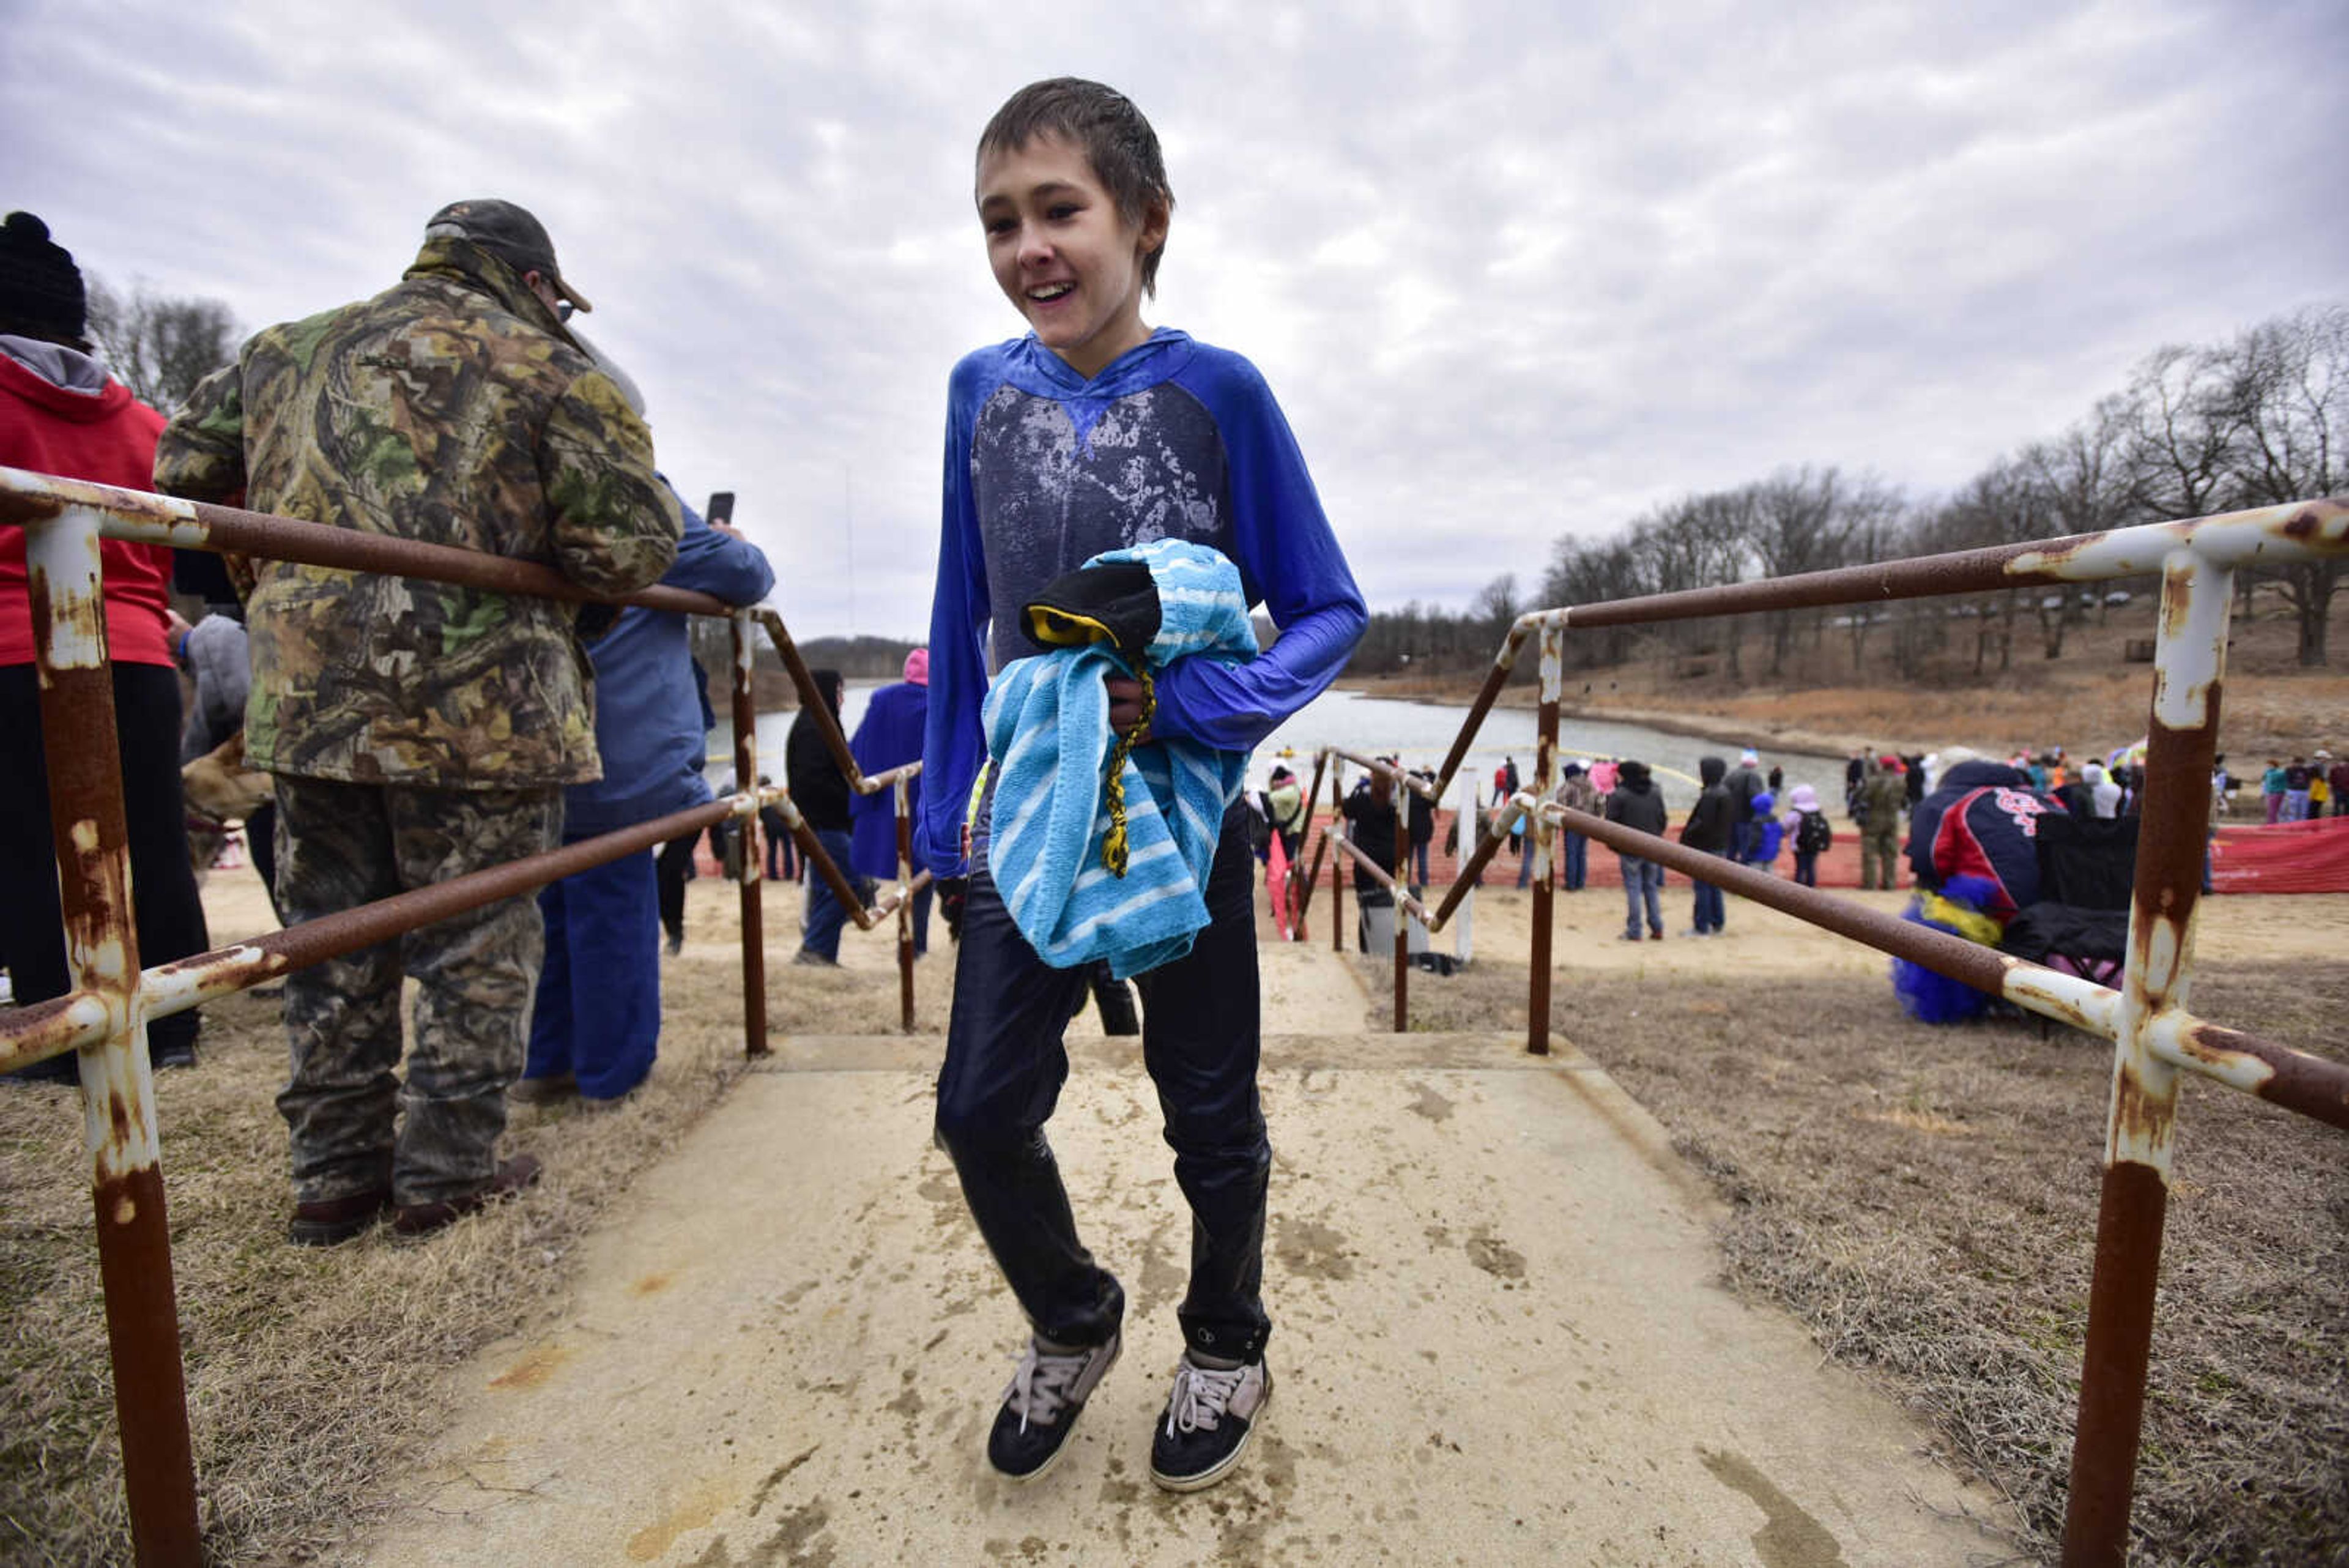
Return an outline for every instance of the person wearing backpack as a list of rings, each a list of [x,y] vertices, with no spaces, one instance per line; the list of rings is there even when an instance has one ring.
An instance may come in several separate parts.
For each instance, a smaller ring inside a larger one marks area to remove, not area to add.
[[[1815,789],[1806,783],[1794,785],[1788,798],[1794,848],[1794,881],[1804,886],[1816,888],[1817,857],[1833,845],[1832,825],[1820,807]]]

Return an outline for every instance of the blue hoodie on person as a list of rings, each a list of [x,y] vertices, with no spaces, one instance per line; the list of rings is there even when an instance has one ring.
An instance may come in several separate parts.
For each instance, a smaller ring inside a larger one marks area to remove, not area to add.
[[[702,774],[706,753],[705,705],[689,650],[689,616],[631,605],[620,610],[608,632],[587,646],[596,676],[593,684],[596,740],[604,774],[598,781],[566,787],[564,834],[568,840],[595,836],[708,802],[714,797]],[[675,559],[661,584],[704,593],[739,606],[755,604],[773,587],[774,573],[758,546],[716,531],[678,496],[685,526]]]
[[[1268,607],[1280,636],[1270,649],[1249,660],[1179,659],[1158,678],[1151,734],[1243,753],[1329,686],[1367,627],[1367,611],[1286,421],[1258,371],[1244,358],[1163,327],[1087,380],[1030,335],[967,355],[950,377],[941,543],[932,617],[921,849],[928,865],[948,876],[962,868],[965,805],[986,752],[980,712],[993,672],[1038,650],[1021,633],[1022,608],[1055,578],[1102,553],[1174,537],[1218,550],[1238,566],[1244,599]]]

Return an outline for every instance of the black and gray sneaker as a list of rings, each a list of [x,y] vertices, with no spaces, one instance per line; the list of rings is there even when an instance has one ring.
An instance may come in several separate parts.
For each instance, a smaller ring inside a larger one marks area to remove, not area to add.
[[[1179,1492],[1203,1490],[1221,1480],[1242,1458],[1268,1402],[1273,1382],[1263,1358],[1226,1369],[1199,1366],[1187,1352],[1178,1365],[1174,1387],[1164,1419],[1154,1435],[1150,1477],[1160,1488]]]
[[[1020,1357],[988,1438],[988,1459],[994,1469],[1017,1481],[1030,1481],[1044,1476],[1061,1454],[1084,1404],[1121,1353],[1121,1336],[1114,1333],[1103,1345],[1063,1351],[1033,1338]]]

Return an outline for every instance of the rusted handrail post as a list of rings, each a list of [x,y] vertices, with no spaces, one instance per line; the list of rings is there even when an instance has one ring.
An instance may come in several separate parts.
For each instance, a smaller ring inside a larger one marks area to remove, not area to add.
[[[129,1517],[138,1563],[194,1566],[200,1560],[200,1531],[172,1271],[130,886],[129,855],[100,575],[99,518],[78,507],[26,526],[26,564],[44,744],[67,956],[74,988],[103,999],[110,1029],[103,1044],[78,1053],[103,1293]]]
[[[2164,1009],[2187,1002],[2234,574],[2186,548],[2174,552],[2164,566],[2152,707],[2127,965],[2115,1054],[2103,1180],[2063,1549],[2066,1568],[2122,1564],[2125,1560],[2166,1215],[2178,1073],[2155,1054],[2152,1027]]]
[[[1547,1054],[1554,931],[1554,898],[1551,857],[1557,832],[1549,816],[1538,814],[1526,826],[1532,838],[1526,851],[1534,855],[1536,870],[1532,911],[1527,1047],[1529,1054]],[[1540,628],[1539,660],[1540,692],[1534,791],[1537,801],[1548,802],[1554,787],[1559,724],[1559,701],[1562,675],[1563,627],[1554,620],[1544,620]]]
[[[1408,980],[1410,966],[1408,945],[1410,919],[1402,896],[1393,897],[1393,1033],[1408,1033]],[[1400,766],[1393,769],[1389,779],[1390,799],[1395,808],[1394,862],[1398,895],[1408,882],[1409,857],[1407,791],[1399,784]]]
[[[915,1019],[915,959],[913,920],[914,875],[912,867],[910,778],[902,773],[893,781],[896,852],[900,882],[897,909],[897,953],[900,981],[901,1033],[913,1033]]]
[[[1344,856],[1332,857],[1331,917],[1333,952],[1344,952],[1342,929]],[[1333,836],[1342,841],[1346,836],[1341,832],[1343,773],[1342,763],[1334,763],[1330,770],[1332,821],[1325,830],[1325,839]]]
[[[746,1058],[754,1059],[768,1054],[762,907],[763,864],[757,753],[753,627],[755,611],[741,608],[729,617],[733,659],[731,701],[737,787],[749,803],[739,823],[739,877]]]

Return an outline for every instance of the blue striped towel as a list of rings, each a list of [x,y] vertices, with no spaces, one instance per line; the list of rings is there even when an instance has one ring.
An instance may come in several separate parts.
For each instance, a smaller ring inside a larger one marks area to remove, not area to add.
[[[1157,740],[1132,748],[1123,765],[1127,862],[1122,878],[1106,868],[1101,848],[1112,821],[1103,805],[1105,774],[1118,740],[1110,728],[1105,677],[1137,674],[1106,644],[1063,648],[1013,661],[998,676],[984,703],[983,722],[996,779],[988,855],[990,872],[1017,926],[1048,964],[1066,969],[1105,958],[1118,978],[1131,977],[1184,955],[1209,919],[1204,895],[1226,812],[1242,789],[1247,756],[1182,739]],[[1085,566],[1137,560],[1149,567],[1160,600],[1161,627],[1143,652],[1153,670],[1181,657],[1248,659],[1257,649],[1236,566],[1218,552],[1176,539],[1093,556]]]

